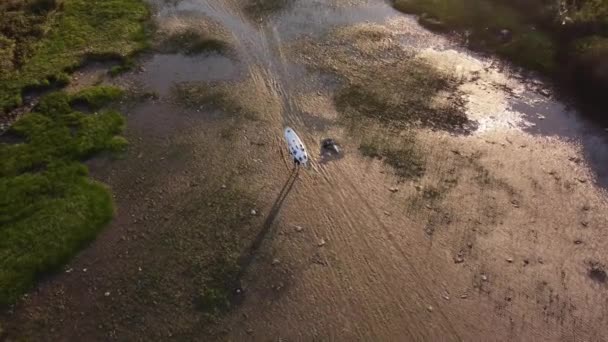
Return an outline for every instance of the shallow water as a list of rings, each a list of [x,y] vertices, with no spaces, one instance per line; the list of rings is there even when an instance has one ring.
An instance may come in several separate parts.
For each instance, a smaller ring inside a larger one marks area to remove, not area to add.
[[[146,63],[146,74],[145,79],[147,84],[162,96],[167,96],[173,84],[176,83],[196,81],[205,81],[209,82],[220,81],[228,81],[233,80],[238,77],[239,73],[238,67],[234,61],[227,57],[215,54],[191,56],[187,56],[179,54],[169,54],[167,55],[159,54],[153,56],[151,60]]]
[[[179,1],[151,1],[159,10],[157,15],[161,17],[183,16],[210,19],[223,25],[235,38],[238,61],[217,55],[186,56],[178,55],[157,55],[147,62],[141,80],[166,98],[173,83],[197,81],[211,82],[236,80],[252,66],[261,68],[266,84],[282,101],[284,125],[302,126],[301,130],[326,130],[333,122],[319,117],[318,113],[305,113],[294,100],[299,94],[321,92],[330,94],[336,89],[337,81],[333,76],[309,70],[291,61],[284,50],[285,46],[302,37],[320,38],[336,27],[357,24],[380,24],[390,29],[403,47],[430,56],[434,63],[466,78],[473,72],[482,72],[482,80],[477,82],[464,81],[471,118],[479,123],[478,133],[487,135],[493,132],[515,130],[542,136],[556,136],[568,143],[581,145],[587,162],[596,175],[598,185],[608,187],[608,131],[587,120],[575,109],[552,97],[548,98],[530,90],[527,84],[543,85],[539,81],[513,71],[507,66],[494,59],[480,56],[464,49],[448,39],[429,32],[418,25],[413,18],[395,11],[388,3],[365,1],[295,1],[282,9],[264,16],[248,15],[239,2],[229,0],[213,2],[202,0]],[[497,84],[511,89],[501,89]]]

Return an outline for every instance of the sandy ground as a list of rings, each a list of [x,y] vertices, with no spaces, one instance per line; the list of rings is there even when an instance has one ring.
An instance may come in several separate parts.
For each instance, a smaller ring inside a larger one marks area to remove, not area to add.
[[[199,56],[159,55],[144,57],[139,71],[112,81],[130,89],[154,91],[159,98],[127,105],[129,152],[120,158],[104,157],[89,161],[93,176],[112,187],[118,208],[113,223],[62,271],[41,281],[37,288],[0,316],[0,339],[44,341],[256,340],[261,341],[371,340],[376,341],[603,341],[608,334],[608,231],[608,198],[582,132],[543,134],[542,130],[565,122],[558,102],[534,92],[544,84],[507,71],[494,61],[475,56],[417,26],[413,19],[397,14],[386,4],[299,2],[270,17],[247,17],[236,2],[210,2],[190,0],[159,8],[159,16],[174,24],[185,12],[191,23],[193,13],[222,24],[233,36],[234,56],[224,57],[215,54]],[[357,126],[355,132],[341,121],[333,100],[342,79],[365,77],[349,68],[363,64],[381,75],[390,51],[401,46],[414,50],[417,56],[458,81],[458,92],[468,118],[478,125],[465,135],[427,125],[414,125],[404,133],[412,137],[426,169],[422,177],[402,178],[382,160],[363,156],[359,150],[361,139],[372,134],[398,134],[384,126]],[[212,319],[197,309],[196,301],[207,268],[225,251],[238,252],[246,261],[232,309]],[[337,49],[320,61],[314,51],[294,48],[293,42],[311,40],[322,47],[336,27],[356,28],[361,26],[389,34],[366,43],[367,36],[346,35],[347,58]],[[280,137],[285,124],[298,130],[315,161],[294,176]],[[193,95],[188,107],[176,101],[172,83],[216,90],[223,100],[210,105]],[[343,152],[338,156],[325,156],[318,143],[327,136],[337,140]],[[596,140],[595,161],[608,139]],[[514,103],[525,103],[530,111],[518,111]],[[80,76],[81,83],[104,76]]]

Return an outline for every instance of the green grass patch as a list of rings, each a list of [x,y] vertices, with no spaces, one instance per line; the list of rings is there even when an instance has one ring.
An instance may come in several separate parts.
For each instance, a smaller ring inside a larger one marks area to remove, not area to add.
[[[115,77],[121,74],[131,71],[135,68],[135,63],[133,59],[131,58],[125,58],[121,63],[121,64],[111,67],[108,73],[110,76]]]
[[[176,32],[167,37],[161,44],[160,50],[165,53],[184,53],[187,55],[193,55],[208,52],[212,52],[223,53],[229,51],[229,45],[223,40],[211,33],[191,28],[181,32]]]
[[[556,66],[556,47],[551,35],[534,27],[528,20],[529,16],[520,12],[508,5],[492,0],[395,0],[394,4],[395,8],[404,12],[420,15],[419,20],[421,24],[435,30],[455,30],[463,34],[467,32],[469,36],[467,40],[469,44],[473,48],[495,52],[522,66],[543,72],[549,73],[553,72]]]
[[[21,5],[9,6],[0,5],[0,52],[2,72],[0,74],[0,112],[21,104],[21,93],[25,88],[45,87],[56,81],[66,82],[66,73],[83,63],[89,57],[107,58],[112,57],[125,58],[146,46],[146,37],[143,21],[148,17],[148,11],[142,0],[64,0],[57,3],[49,1],[50,10],[41,12],[23,4],[30,3],[24,0]]]
[[[111,86],[96,86],[94,87],[86,88],[71,96],[70,102],[73,104],[76,103],[80,103],[85,104],[94,110],[100,109],[105,106],[111,102],[119,99],[124,95],[124,91],[119,88]]]
[[[34,112],[25,115],[12,126],[11,133],[24,138],[23,142],[0,144],[0,241],[0,305],[10,304],[33,285],[37,277],[62,265],[85,244],[93,239],[97,233],[110,219],[113,213],[113,204],[111,196],[105,186],[88,178],[87,169],[80,161],[102,150],[119,150],[125,148],[126,140],[117,136],[124,128],[124,119],[118,112],[106,111],[93,115],[87,115],[73,110],[70,104],[72,97],[61,91],[44,96]],[[79,95],[97,104],[101,103],[100,98],[106,101],[109,89],[104,89],[99,97],[85,90]]]

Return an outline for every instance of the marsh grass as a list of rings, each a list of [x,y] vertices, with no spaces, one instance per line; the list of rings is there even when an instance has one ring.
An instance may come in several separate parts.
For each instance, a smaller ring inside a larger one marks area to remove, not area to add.
[[[60,92],[52,93],[42,98],[34,112],[25,115],[13,125],[10,132],[23,140],[13,143],[0,143],[0,245],[0,305],[10,304],[31,287],[39,276],[57,269],[83,246],[94,238],[113,215],[113,202],[109,191],[104,185],[90,179],[87,168],[81,161],[99,151],[121,151],[126,145],[126,140],[119,136],[124,126],[124,119],[119,113],[112,111],[102,111],[94,116],[72,110],[70,103],[76,99],[98,108],[121,95],[120,90],[106,87],[87,89],[73,96]]]
[[[9,1],[0,5],[0,113],[21,104],[22,100],[21,96],[23,89],[42,88],[47,87],[56,82],[67,83],[69,79],[67,74],[88,59],[124,59],[147,46],[147,37],[144,28],[144,21],[148,15],[148,11],[142,0],[76,0],[48,1],[37,1]],[[37,4],[32,8],[31,3]]]

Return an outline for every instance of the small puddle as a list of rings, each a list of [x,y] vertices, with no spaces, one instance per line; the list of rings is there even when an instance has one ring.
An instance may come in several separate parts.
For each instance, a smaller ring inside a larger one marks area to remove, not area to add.
[[[281,34],[282,39],[286,41],[298,38],[301,35],[311,35],[316,36],[324,34],[328,32],[334,27],[364,23],[383,23],[390,17],[396,16],[397,12],[385,2],[376,2],[361,0],[355,0],[353,1],[337,1],[337,4],[329,4],[324,1],[299,1],[281,16],[274,21],[274,25]]]
[[[178,54],[160,54],[153,56],[151,60],[145,65],[145,71],[141,76],[142,81],[162,96],[167,96],[171,88],[176,83],[195,81],[224,81],[233,80],[239,76],[239,69],[235,62],[229,58],[218,54],[212,54],[189,56]]]
[[[587,162],[596,175],[598,185],[608,189],[608,131],[582,116],[579,111],[561,102],[544,98],[533,92],[525,91],[520,99],[514,99],[510,101],[510,108],[525,115],[525,119],[531,123],[523,130],[532,134],[551,136],[557,136],[567,141],[581,145]]]

